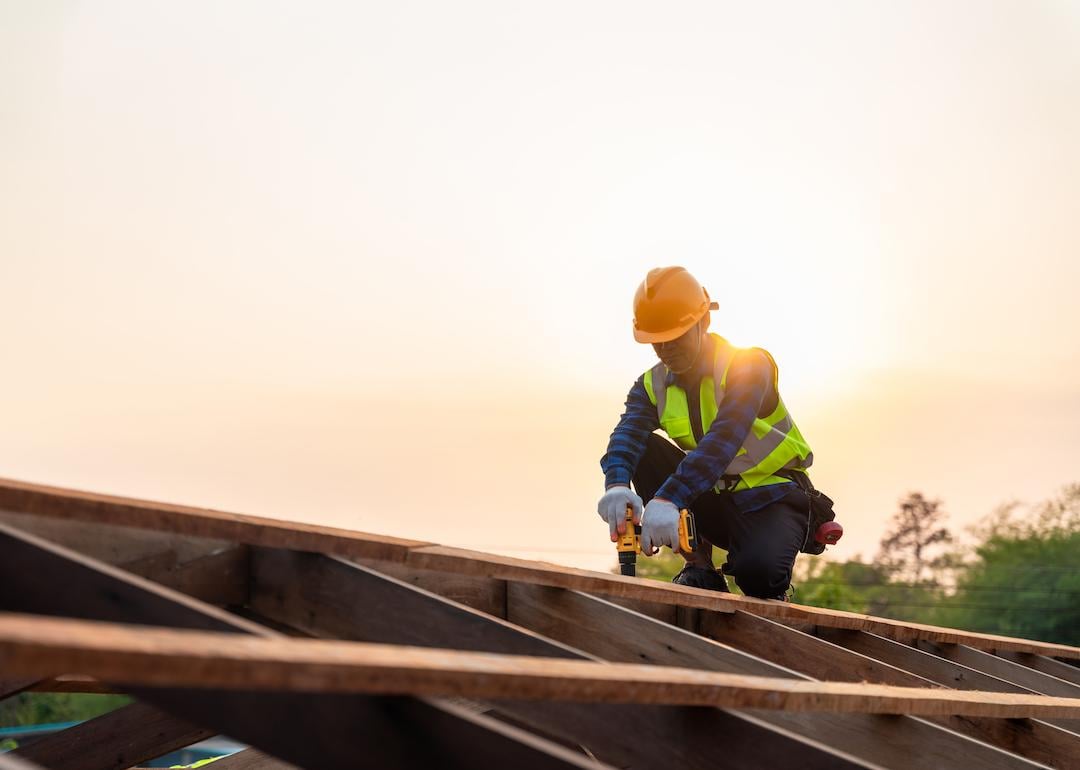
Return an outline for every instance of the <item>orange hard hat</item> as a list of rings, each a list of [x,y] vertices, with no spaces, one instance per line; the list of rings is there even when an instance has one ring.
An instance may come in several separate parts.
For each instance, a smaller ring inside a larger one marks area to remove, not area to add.
[[[674,267],[652,268],[637,289],[634,300],[634,339],[642,343],[659,343],[674,340],[686,332],[712,309],[717,309],[718,305],[710,300],[708,293],[684,267]]]

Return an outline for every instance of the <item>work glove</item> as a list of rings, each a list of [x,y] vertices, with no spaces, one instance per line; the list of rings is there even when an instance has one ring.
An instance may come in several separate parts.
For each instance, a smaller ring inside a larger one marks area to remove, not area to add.
[[[617,541],[619,534],[625,533],[625,518],[626,508],[629,503],[633,508],[633,523],[640,523],[643,509],[643,500],[628,487],[619,485],[609,488],[598,502],[598,515],[608,523],[612,542]]]
[[[662,545],[667,545],[674,551],[678,551],[680,511],[672,502],[654,497],[646,506],[642,518],[642,529],[640,541],[641,552],[648,556],[654,555]]]

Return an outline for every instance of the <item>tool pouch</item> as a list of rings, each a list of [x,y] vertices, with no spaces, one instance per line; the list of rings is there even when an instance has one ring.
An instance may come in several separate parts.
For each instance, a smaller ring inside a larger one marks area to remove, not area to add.
[[[815,536],[820,526],[827,522],[835,520],[836,516],[833,510],[833,501],[826,495],[815,488],[807,475],[801,472],[782,472],[777,474],[791,479],[805,494],[808,499],[807,526],[805,538],[800,551],[812,555],[818,555],[824,552],[826,545],[816,540]]]
[[[805,540],[800,550],[804,553],[815,555],[821,554],[825,549],[825,544],[817,541],[815,535],[819,527],[826,522],[832,521],[836,518],[833,508],[833,501],[826,495],[818,490],[812,488],[804,490],[809,500],[808,526]]]

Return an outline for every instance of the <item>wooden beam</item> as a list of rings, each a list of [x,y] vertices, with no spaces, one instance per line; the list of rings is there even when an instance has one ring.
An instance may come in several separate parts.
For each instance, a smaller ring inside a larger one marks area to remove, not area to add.
[[[343,529],[194,507],[134,499],[0,479],[0,510],[66,519],[140,528],[273,547],[290,547],[305,550],[390,560],[403,560],[410,548],[427,545],[421,541],[353,532]]]
[[[856,682],[865,681],[915,687],[935,687],[934,682],[877,659],[815,637],[772,620],[743,612],[727,613],[699,612],[696,631],[707,637],[743,650],[751,650],[774,663],[786,666],[818,680]]]
[[[12,679],[0,680],[0,700],[17,694],[24,691],[32,689],[39,681],[34,678],[20,678],[18,679]]]
[[[1080,752],[1080,738],[1032,720],[1015,720],[939,717],[931,718],[939,727],[915,718],[898,719],[865,714],[813,714],[757,711],[757,717],[804,735],[817,736],[828,735],[833,747],[885,766],[938,768],[948,764],[958,755],[989,765],[1006,761],[1000,753],[956,735],[954,731],[1042,763]],[[631,611],[595,597],[559,589],[511,584],[508,599],[508,618],[531,629],[613,660],[671,665],[805,679],[805,675]],[[793,649],[794,655],[816,664],[826,661],[828,670],[844,675],[844,681],[863,681],[855,675],[864,673],[888,676],[893,684],[935,686],[930,682],[889,666],[867,667],[856,661],[847,668],[828,660],[830,653],[841,660],[862,656],[765,619],[739,613],[715,614],[717,624],[749,631],[735,640],[760,653],[762,646]],[[709,629],[708,613],[700,612],[702,625]]]
[[[118,694],[115,689],[108,685],[91,678],[79,675],[63,675],[49,679],[45,679],[35,682],[30,689],[34,692],[59,692],[89,694]]]
[[[1042,694],[1076,698],[1080,697],[1080,686],[1056,677],[1042,673],[992,654],[961,645],[939,644],[922,641],[913,644],[917,649],[996,678],[1023,690]]]
[[[919,638],[932,641],[967,644],[980,649],[1019,651],[1080,660],[1080,647],[960,631],[793,604],[718,593],[681,586],[581,570],[384,536],[300,523],[83,492],[0,479],[0,510],[151,529],[234,541],[242,543],[404,563],[416,568],[566,588],[620,598],[727,612],[741,610],[787,622],[806,623],[868,631],[902,641]]]
[[[122,621],[135,619],[139,622],[154,625],[259,634],[264,630],[226,612],[142,578],[0,523],[0,551],[5,555],[0,561],[0,584],[6,588],[0,599],[0,607],[9,611],[65,615],[69,617]]]
[[[216,732],[180,720],[155,708],[142,703],[133,703],[103,715],[34,741],[14,751],[16,756],[55,770],[123,770],[141,762],[155,758],[213,736]]]
[[[1003,693],[1029,693],[1026,689],[995,677],[909,646],[865,632],[826,628],[820,628],[816,631],[821,637],[846,648],[888,663],[929,680],[950,688],[972,691],[993,691]]]
[[[401,697],[374,697],[334,694],[317,695],[310,693],[286,694],[196,689],[171,690],[170,696],[199,703],[207,723],[230,723],[230,735],[249,742],[246,736],[259,735],[265,752],[300,766],[317,770],[363,766],[407,770],[431,767],[467,770],[478,767],[519,767],[528,770],[566,770],[570,768],[610,769],[608,766],[482,715],[447,702]]]
[[[490,651],[499,648],[506,653],[591,659],[584,653],[435,595],[416,586],[338,558],[254,548],[252,556],[252,608],[279,623],[290,624],[307,633],[348,639]],[[774,760],[783,765],[795,760],[826,766],[851,764],[815,741],[796,737],[787,730],[776,730],[761,720],[714,710],[697,711],[691,716],[684,711],[652,706],[501,701],[495,705],[499,713],[507,714],[518,722],[583,745],[604,760],[623,766],[660,766],[673,758],[670,736],[679,734],[678,761],[683,768],[705,768],[715,766],[717,736],[723,736],[725,761],[736,767],[760,767],[762,746],[768,746]],[[634,734],[639,740],[626,741],[626,734]]]
[[[938,690],[866,684],[795,681],[663,667],[494,654],[326,640],[275,639],[12,614],[0,616],[0,662],[15,675],[31,676],[52,670],[76,670],[101,679],[125,684],[170,687],[190,686],[261,691],[390,694],[551,700],[895,714],[1054,718],[1080,718],[1080,699],[997,692]]]
[[[223,540],[209,539],[98,523],[94,524],[22,514],[0,513],[0,523],[10,525],[16,529],[169,587],[205,602],[220,605],[242,604],[246,600],[246,570],[247,547]]]
[[[773,621],[744,613],[724,614],[698,611],[696,630],[712,638],[717,638],[742,649],[752,649],[770,660],[784,664],[813,677],[833,681],[868,682],[907,686],[942,687],[946,685],[876,659],[869,648],[866,655]],[[1039,762],[1056,765],[1060,757],[1080,755],[1080,737],[1056,724],[1035,720],[1015,720],[949,716],[928,718],[938,725]],[[898,643],[881,640],[887,648]],[[945,763],[949,754],[944,754],[937,761]],[[862,634],[842,630],[841,635]],[[927,665],[933,665],[932,661],[922,661]]]
[[[1003,659],[1026,666],[1040,672],[1069,682],[1080,686],[1080,669],[1073,665],[1044,656],[1027,653],[1019,653],[997,650],[996,654]]]
[[[434,599],[432,594],[344,560],[315,554],[254,547],[251,558],[251,595],[249,606],[260,615],[318,637],[421,646],[451,646],[460,650],[571,658],[581,657],[575,651],[480,612],[456,603]],[[454,628],[453,634],[433,633],[433,629],[443,629]]]
[[[474,767],[471,757],[496,754],[525,767],[563,768],[569,765],[558,752],[536,742],[510,746],[512,735],[489,726],[484,720],[459,720],[454,709],[403,698],[252,692],[164,690],[151,688],[131,688],[132,694],[177,716],[173,723],[175,729],[183,720],[198,721],[289,761],[316,767],[339,767],[352,765],[358,748],[367,756],[386,760],[375,764],[387,767],[415,767],[414,758],[431,759],[415,748],[388,754],[397,745],[369,732],[370,745],[357,746],[358,724],[392,723],[401,735],[424,735],[426,731],[441,731],[441,746],[451,752],[455,761],[443,761],[443,767]],[[246,638],[273,642],[279,635],[260,626],[35,537],[0,525],[0,585],[26,567],[37,582],[12,581],[18,590],[0,593],[0,605],[30,603],[37,612],[120,617],[147,622],[166,622],[190,628],[215,628],[223,646],[231,646]],[[147,626],[130,627],[136,634],[147,633]],[[289,732],[277,728],[282,722],[289,722]],[[458,730],[446,729],[447,723],[457,723]],[[8,659],[0,653],[0,670]],[[58,623],[79,621],[51,620]]]
[[[488,615],[505,619],[507,582],[499,579],[420,569],[400,563],[367,559],[349,558],[350,561],[424,590],[480,611]]]
[[[579,592],[556,588],[511,582],[508,588],[507,617],[511,622],[609,661],[683,667],[750,675],[800,679],[805,677],[760,658],[642,615],[602,599]]]

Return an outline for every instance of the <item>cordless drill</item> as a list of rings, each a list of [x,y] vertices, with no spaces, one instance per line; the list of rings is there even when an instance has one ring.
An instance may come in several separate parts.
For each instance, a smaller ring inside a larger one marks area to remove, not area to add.
[[[640,543],[641,526],[633,523],[633,509],[631,505],[626,505],[626,525],[624,534],[619,535],[616,543],[621,574],[627,576],[636,576],[636,559],[641,550]],[[681,553],[690,554],[696,547],[697,541],[693,515],[686,509],[681,509],[679,523],[679,539],[678,548]]]

